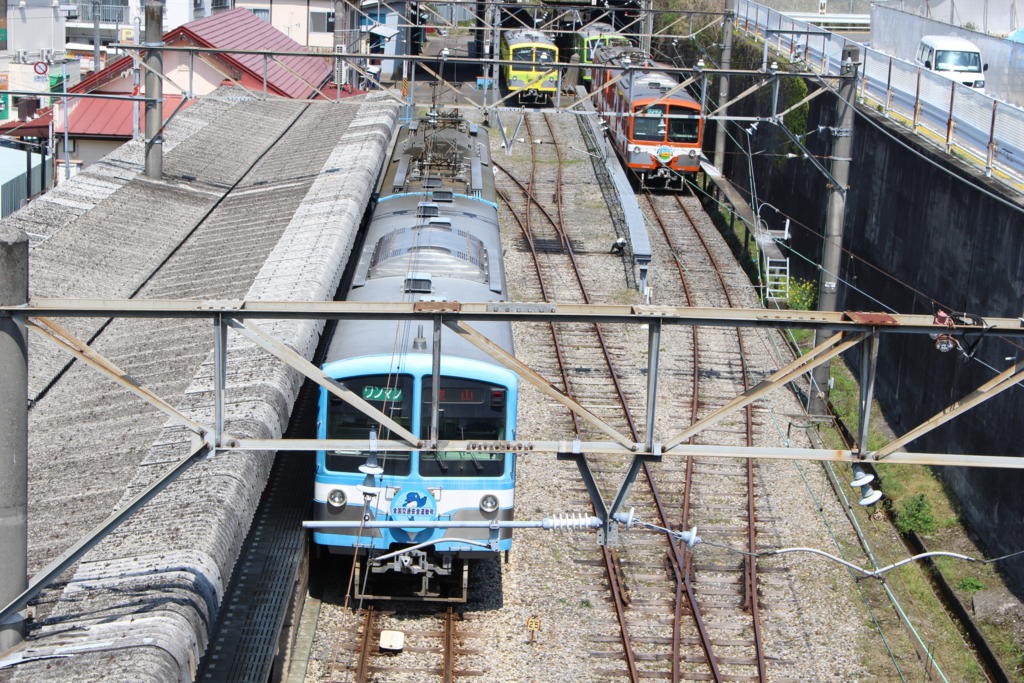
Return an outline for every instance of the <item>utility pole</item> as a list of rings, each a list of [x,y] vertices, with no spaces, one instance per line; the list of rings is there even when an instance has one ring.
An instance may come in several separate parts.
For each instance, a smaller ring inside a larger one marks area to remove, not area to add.
[[[731,58],[733,35],[733,22],[735,15],[735,0],[726,0],[725,17],[723,23],[723,45],[720,69],[727,70],[731,68]],[[717,121],[714,151],[714,165],[719,171],[724,173],[725,141],[725,131],[727,108],[722,108],[719,114],[722,118]],[[729,77],[723,74],[719,78],[718,106],[720,107],[728,101],[729,95]]]
[[[27,343],[24,326],[8,315],[0,315],[0,406],[0,549],[0,605],[6,605],[27,589],[27,453],[28,449],[27,400]],[[25,234],[11,226],[0,227],[0,305],[21,305],[28,301],[28,241]],[[24,614],[18,613],[0,625],[0,652],[6,651],[20,642],[23,636]]]
[[[162,20],[164,4],[161,0],[148,0],[145,5],[145,39],[147,72],[145,79],[145,89],[147,100],[145,106],[145,176],[158,179],[162,177],[162,140],[156,136],[162,125],[162,80],[163,68],[162,51],[154,48],[163,47],[162,34]]]
[[[836,106],[836,126],[833,133],[830,172],[837,184],[829,186],[829,195],[819,287],[819,311],[832,311],[836,309],[838,280],[840,271],[846,196],[848,185],[854,116],[857,74],[859,62],[859,50],[854,47],[845,47],[842,52],[841,81]],[[821,415],[826,413],[831,365],[827,362],[814,369],[812,375],[814,381],[809,408],[810,414]],[[833,332],[820,328],[815,333],[815,346],[824,343]]]
[[[101,6],[99,0],[94,0],[92,4],[92,8],[94,16],[93,27],[94,60],[93,69],[94,74],[100,70],[100,18]]]

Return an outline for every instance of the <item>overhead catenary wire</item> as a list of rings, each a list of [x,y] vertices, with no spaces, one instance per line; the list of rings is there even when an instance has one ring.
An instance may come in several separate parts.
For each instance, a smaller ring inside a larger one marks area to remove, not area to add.
[[[890,588],[883,579],[882,586],[894,608],[901,619],[928,657],[929,665],[943,680],[948,680],[935,660],[931,649],[923,640],[919,631],[915,627]],[[871,604],[858,582],[858,591],[865,606],[871,616],[872,622],[879,634],[893,664],[902,681],[906,679],[899,663],[891,647]],[[855,527],[858,537],[865,549],[877,572],[878,568],[873,555],[862,532],[857,527],[855,519],[851,519]],[[842,553],[844,546],[839,543],[831,529],[831,525],[825,516],[822,507],[818,503],[817,508],[832,537],[837,549]],[[799,463],[793,463],[804,482],[809,494],[812,498],[816,497],[805,477]],[[774,411],[769,410],[772,424],[779,428]],[[845,496],[845,491],[837,489],[848,507],[849,503]],[[835,485],[832,468],[828,467],[826,471]],[[730,131],[730,137],[736,145],[742,149],[742,145],[737,141]],[[751,171],[752,195],[755,196],[753,183],[756,182]],[[739,153],[744,153],[751,162],[749,148]],[[765,335],[761,335],[762,343],[767,343],[764,339]],[[691,183],[697,190],[703,192],[699,187]],[[820,264],[814,264],[820,269]],[[712,197],[712,201],[719,201]],[[809,380],[814,383],[813,377]],[[785,441],[789,441],[787,435]]]
[[[885,574],[904,565],[930,557],[948,557],[974,563],[991,564],[1024,555],[1024,549],[1016,551],[994,558],[986,559],[949,551],[930,551],[913,555],[887,565],[873,569],[862,567],[818,548],[799,546],[767,549],[753,552],[705,539],[696,534],[696,527],[687,531],[677,531],[640,520],[627,513],[618,513],[615,520],[629,528],[640,527],[647,530],[664,533],[676,539],[688,547],[693,548],[701,544],[722,549],[740,555],[761,558],[796,553],[806,553],[826,558],[870,578],[881,578]]]

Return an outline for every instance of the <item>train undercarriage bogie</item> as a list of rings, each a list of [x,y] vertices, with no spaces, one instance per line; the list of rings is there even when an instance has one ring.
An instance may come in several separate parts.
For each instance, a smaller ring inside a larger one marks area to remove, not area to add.
[[[674,171],[664,167],[653,172],[645,172],[637,175],[641,190],[660,190],[676,192],[685,189],[687,174]]]
[[[356,560],[354,571],[353,597],[360,599],[421,601],[428,602],[466,603],[468,596],[469,561],[446,554],[438,556],[423,550],[413,550],[394,557],[381,564],[365,558]]]

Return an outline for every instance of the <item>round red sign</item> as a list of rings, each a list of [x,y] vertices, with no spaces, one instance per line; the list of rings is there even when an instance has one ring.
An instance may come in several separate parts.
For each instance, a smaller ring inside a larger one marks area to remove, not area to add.
[[[35,62],[33,67],[36,74],[41,75],[45,75],[48,70],[48,66],[45,62],[41,61]]]

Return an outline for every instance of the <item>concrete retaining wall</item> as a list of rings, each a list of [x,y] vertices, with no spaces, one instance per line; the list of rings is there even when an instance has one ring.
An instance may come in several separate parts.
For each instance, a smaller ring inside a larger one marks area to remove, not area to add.
[[[874,111],[860,108],[869,120],[857,116],[844,239],[840,307],[849,310],[894,310],[901,313],[932,313],[933,300],[951,309],[993,316],[1020,316],[1024,310],[1024,217],[1018,200],[1001,185],[978,176],[972,169],[909,135]],[[993,376],[984,363],[1002,370],[1022,352],[1011,344],[996,338],[983,340],[975,360],[935,351],[930,338],[890,335],[882,344],[876,392],[896,433],[907,431]],[[963,516],[990,556],[1024,548],[1024,473],[964,468],[943,468],[942,474],[962,503]],[[759,196],[805,224],[793,227],[793,264],[797,274],[817,280],[818,273],[809,262],[819,262],[826,203],[824,178],[809,162],[762,155],[754,157]],[[1019,419],[1024,412],[1024,388],[1009,391],[910,444],[908,450],[1017,456],[1021,453]],[[830,127],[834,102],[829,95],[814,100],[808,113],[806,141],[812,153],[827,159],[831,145]],[[785,154],[785,137],[763,124],[752,138],[751,149]],[[727,172],[742,188],[750,184],[744,156],[732,153]],[[1024,587],[1024,559],[1000,565],[1014,579]],[[977,189],[957,178],[968,179]]]

